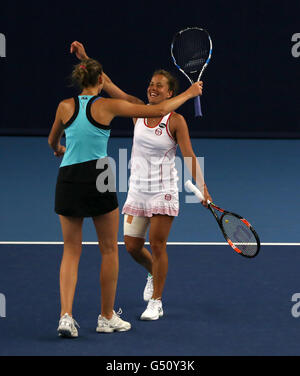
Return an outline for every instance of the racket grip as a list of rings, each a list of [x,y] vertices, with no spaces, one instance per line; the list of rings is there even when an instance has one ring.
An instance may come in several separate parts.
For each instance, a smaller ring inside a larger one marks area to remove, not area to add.
[[[198,96],[194,98],[194,103],[195,117],[199,117],[200,116],[202,117],[201,105],[200,100],[200,96]]]
[[[204,201],[204,197],[200,190],[189,180],[187,180],[185,184],[185,187],[189,189],[191,191],[197,196],[195,197],[198,197],[200,201]]]

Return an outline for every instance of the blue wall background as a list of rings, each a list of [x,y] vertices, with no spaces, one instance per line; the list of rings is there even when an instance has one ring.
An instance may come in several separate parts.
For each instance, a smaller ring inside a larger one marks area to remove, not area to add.
[[[85,43],[88,54],[102,62],[105,70],[120,87],[146,101],[146,88],[153,71],[158,68],[168,69],[178,77],[183,91],[188,85],[187,80],[177,71],[170,58],[170,43],[175,32],[187,26],[200,26],[206,28],[211,35],[214,46],[212,60],[203,77],[205,89],[202,101],[204,115],[203,119],[194,119],[192,102],[185,104],[179,111],[187,118],[192,136],[221,137],[300,137],[299,86],[299,70],[300,58],[292,55],[293,44],[297,56],[300,48],[291,37],[299,32],[300,0],[278,1],[271,0],[219,1],[196,1],[182,2],[169,0],[144,2],[135,0],[126,2],[96,1],[16,1],[1,2],[0,17],[0,32],[6,37],[6,58],[0,58],[1,89],[0,94],[0,135],[48,135],[57,105],[61,99],[74,95],[74,89],[68,87],[68,77],[77,58],[69,54],[69,45],[74,39]],[[115,119],[111,136],[132,136],[131,120]]]
[[[262,242],[299,243],[300,201],[300,177],[299,173],[300,147],[300,140],[208,139],[192,139],[194,151],[198,157],[204,157],[204,166],[205,178],[210,192],[215,202],[225,208],[245,216],[253,225],[259,234]],[[0,241],[47,241],[63,241],[58,217],[54,211],[54,192],[60,159],[56,158],[48,146],[46,137],[0,137],[0,165],[1,177],[0,192]],[[174,220],[168,242],[225,242],[212,215],[198,203],[186,203],[188,192],[184,190],[180,194],[180,215]],[[119,149],[126,149],[129,162],[131,150],[132,138],[115,138],[109,141],[109,155],[115,160],[117,167],[116,171],[117,193],[121,210],[126,198],[126,192],[120,192],[119,167],[124,168],[124,160],[120,163]],[[96,242],[97,238],[91,219],[86,219],[83,228],[83,241]],[[120,216],[119,241],[123,241],[123,216]],[[129,178],[130,170],[127,170]]]

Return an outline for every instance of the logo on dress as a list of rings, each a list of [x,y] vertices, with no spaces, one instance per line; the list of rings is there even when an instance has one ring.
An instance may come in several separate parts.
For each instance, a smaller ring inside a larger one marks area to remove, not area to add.
[[[155,130],[155,134],[159,136],[162,134],[162,130],[158,128]]]
[[[165,128],[166,126],[166,124],[164,123],[160,123],[159,126],[161,128]]]
[[[170,201],[172,198],[173,197],[169,194],[166,194],[165,196],[165,200]]]

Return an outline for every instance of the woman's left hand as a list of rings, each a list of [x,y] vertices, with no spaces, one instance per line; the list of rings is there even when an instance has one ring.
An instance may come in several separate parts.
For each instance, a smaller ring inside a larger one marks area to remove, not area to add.
[[[54,155],[58,157],[59,157],[63,156],[66,150],[65,146],[61,145],[60,144],[58,148],[55,152],[54,150]]]

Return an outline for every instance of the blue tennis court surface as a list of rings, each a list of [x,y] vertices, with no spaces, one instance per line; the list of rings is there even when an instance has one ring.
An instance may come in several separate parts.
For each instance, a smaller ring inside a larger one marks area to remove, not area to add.
[[[0,190],[1,203],[0,260],[0,297],[5,298],[5,318],[0,304],[0,355],[75,355],[126,356],[277,355],[299,355],[300,331],[300,318],[292,314],[292,308],[297,302],[292,300],[294,294],[300,293],[298,266],[300,262],[299,233],[300,177],[298,171],[300,156],[300,140],[228,140],[200,139],[192,140],[196,156],[205,157],[205,175],[210,192],[216,204],[245,216],[253,225],[259,234],[263,245],[259,256],[250,260],[237,255],[230,247],[225,245],[214,218],[201,205],[185,203],[189,192],[182,192],[180,198],[180,215],[175,220],[168,241],[169,269],[164,296],[164,317],[156,322],[142,322],[138,318],[146,307],[142,297],[146,274],[130,257],[121,243],[120,248],[120,275],[115,309],[122,308],[124,318],[132,323],[132,331],[105,335],[97,334],[95,330],[100,307],[99,273],[101,258],[95,242],[96,236],[91,220],[85,220],[83,235],[84,247],[79,272],[79,280],[73,313],[80,326],[80,337],[75,340],[60,340],[56,334],[59,310],[59,267],[63,245],[53,243],[63,241],[58,219],[53,210],[55,185],[59,160],[53,157],[45,138],[1,137],[0,142],[2,176]],[[130,160],[131,139],[111,138],[109,146],[111,156],[119,163],[120,149],[126,149]],[[117,192],[121,209],[126,197],[126,192]],[[122,217],[120,222],[119,241],[123,242]]]
[[[146,275],[131,259],[124,247],[120,245],[120,274],[115,309],[122,308],[124,317],[132,323],[132,330],[125,333],[99,334],[95,331],[100,299],[99,277],[100,255],[96,245],[84,245],[79,274],[79,280],[73,313],[80,326],[78,340],[65,340],[58,338],[56,332],[59,310],[58,267],[63,247],[59,245],[1,245],[0,260],[1,267],[0,286],[7,299],[6,317],[0,319],[0,355],[59,355],[142,356],[188,356],[277,355],[299,355],[300,331],[300,320],[291,315],[292,302],[291,297],[297,291],[300,257],[298,246],[263,246],[259,257],[250,260],[237,255],[227,246],[169,246],[169,269],[164,298],[164,317],[154,322],[139,321],[139,317],[145,307],[142,296]]]

